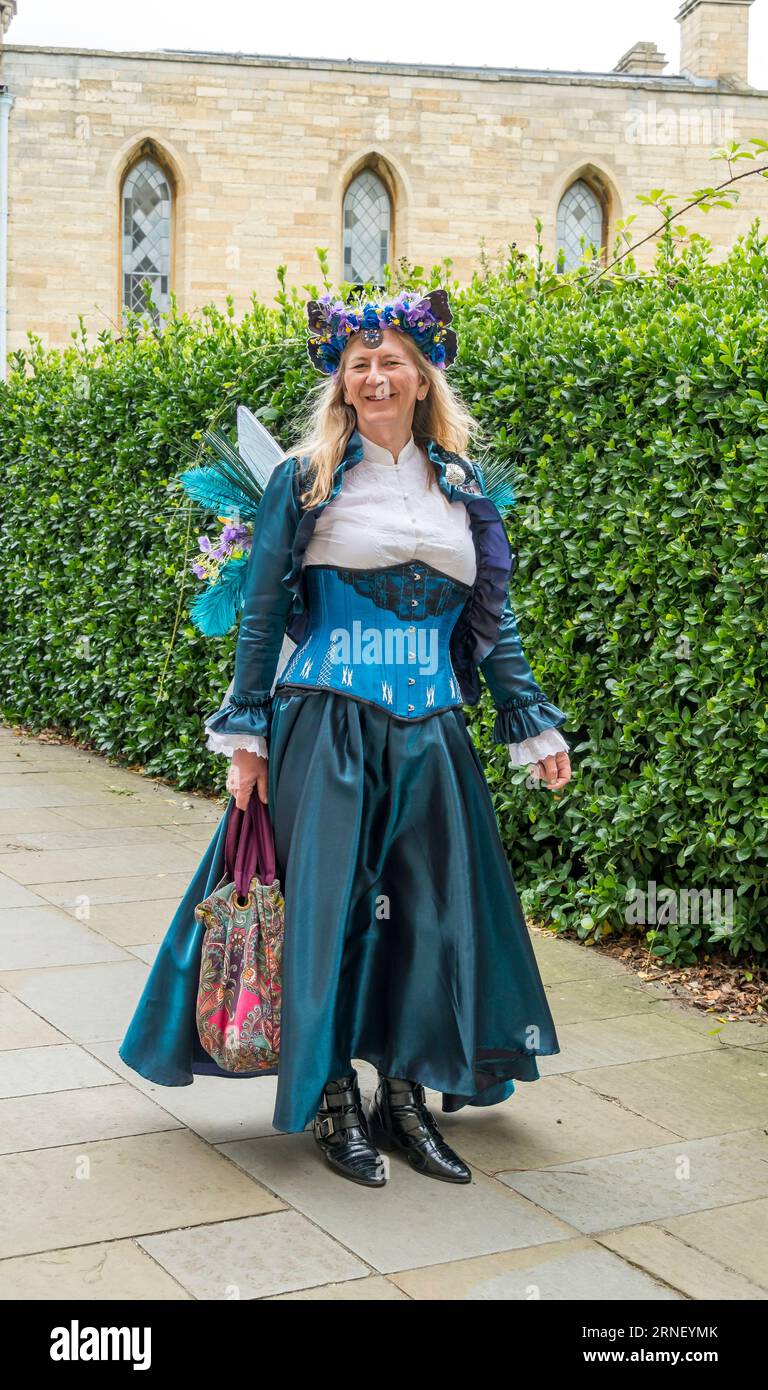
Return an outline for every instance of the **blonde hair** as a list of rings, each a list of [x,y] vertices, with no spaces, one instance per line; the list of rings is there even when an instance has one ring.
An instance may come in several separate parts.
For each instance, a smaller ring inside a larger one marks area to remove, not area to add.
[[[301,495],[301,503],[306,508],[315,507],[330,496],[334,470],[342,459],[350,436],[357,427],[357,412],[344,401],[344,353],[339,370],[332,376],[326,377],[311,389],[299,440],[285,457],[303,457],[309,460],[309,486]],[[430,439],[455,453],[463,454],[470,440],[475,441],[481,433],[481,427],[464,405],[454,388],[446,382],[445,373],[429,361],[405,332],[400,335],[423,379],[429,383],[429,390],[424,399],[416,399],[412,425],[413,441],[423,449]],[[427,486],[433,487],[435,478],[431,469]]]

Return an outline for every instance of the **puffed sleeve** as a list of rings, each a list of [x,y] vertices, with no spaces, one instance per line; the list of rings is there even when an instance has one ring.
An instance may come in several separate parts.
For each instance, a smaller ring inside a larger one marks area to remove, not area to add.
[[[205,730],[209,739],[207,746],[229,754],[238,746],[265,754],[270,730],[272,698],[277,667],[293,597],[292,591],[280,582],[292,569],[292,548],[299,517],[295,458],[289,457],[276,464],[269,478],[256,514],[244,586],[244,602],[237,639],[234,678],[221,707],[205,719]]]
[[[519,766],[535,762],[558,751],[568,751],[568,745],[558,730],[568,716],[549,700],[537,682],[524,653],[507,587],[496,643],[486,657],[478,663],[496,708],[496,716],[492,736],[495,743],[507,743],[511,762]],[[474,470],[484,496],[488,495],[483,469],[475,462]]]

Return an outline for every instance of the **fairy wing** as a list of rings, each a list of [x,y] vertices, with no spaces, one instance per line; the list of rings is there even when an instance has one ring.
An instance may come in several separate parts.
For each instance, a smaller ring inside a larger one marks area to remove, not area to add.
[[[238,449],[242,457],[255,471],[260,472],[264,487],[272,470],[277,462],[288,455],[268,431],[246,406],[240,405],[237,410]],[[282,647],[279,655],[275,683],[297,645],[288,635],[284,634]]]
[[[257,481],[263,489],[276,463],[285,456],[285,452],[277,441],[257,418],[249,408],[242,404],[237,407],[236,420],[237,424],[238,450],[243,460],[252,471]]]

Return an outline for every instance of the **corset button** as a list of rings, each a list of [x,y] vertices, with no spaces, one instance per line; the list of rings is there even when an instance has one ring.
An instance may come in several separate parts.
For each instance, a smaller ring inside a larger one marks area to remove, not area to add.
[[[410,704],[408,706],[408,711],[411,712],[414,710],[414,705]]]
[[[415,684],[415,678],[409,677],[408,680],[408,684],[411,685]]]
[[[412,600],[411,601],[411,606],[418,606],[418,600],[414,599]]]

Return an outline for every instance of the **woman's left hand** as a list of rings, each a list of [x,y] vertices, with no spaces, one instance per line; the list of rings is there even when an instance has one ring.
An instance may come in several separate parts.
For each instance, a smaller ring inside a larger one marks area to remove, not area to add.
[[[560,751],[555,754],[547,756],[531,766],[530,772],[534,777],[542,779],[550,791],[558,790],[567,784],[572,775],[570,762],[567,752]]]

